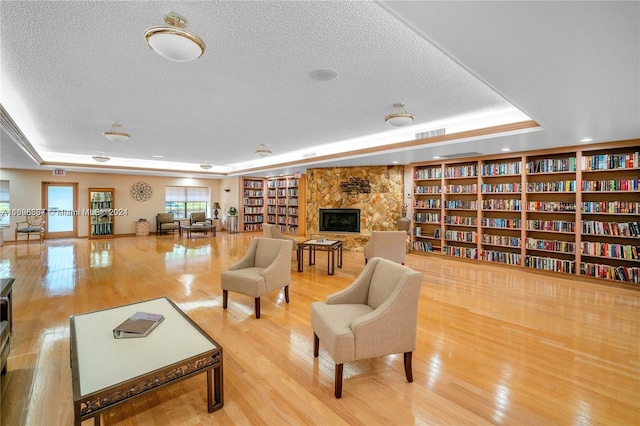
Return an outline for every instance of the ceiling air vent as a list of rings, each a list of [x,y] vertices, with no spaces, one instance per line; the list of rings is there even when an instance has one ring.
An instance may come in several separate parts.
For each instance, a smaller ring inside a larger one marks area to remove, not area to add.
[[[462,153],[458,153],[446,155],[441,155],[440,158],[452,159],[457,158],[473,157],[485,155],[479,152],[464,152]]]
[[[437,136],[441,136],[446,134],[446,129],[444,128],[439,128],[441,129],[436,129],[425,131],[418,133],[415,134],[415,136],[416,140],[435,137]]]

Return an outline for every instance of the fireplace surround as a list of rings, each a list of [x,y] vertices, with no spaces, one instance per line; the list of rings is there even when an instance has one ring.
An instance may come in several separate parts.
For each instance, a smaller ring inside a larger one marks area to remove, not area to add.
[[[340,208],[336,209],[319,209],[319,232],[360,233],[360,209],[355,209]]]

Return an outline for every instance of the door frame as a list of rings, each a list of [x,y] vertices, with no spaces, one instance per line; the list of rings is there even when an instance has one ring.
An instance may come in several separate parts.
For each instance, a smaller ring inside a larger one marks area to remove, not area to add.
[[[48,222],[47,220],[44,226],[45,230],[44,237],[45,239],[54,238],[77,238],[78,232],[78,223],[77,218],[79,213],[78,206],[78,182],[55,182],[43,181],[41,193],[42,203],[46,211],[48,208],[48,188],[51,186],[69,186],[73,187],[74,196],[73,197],[73,209],[71,213],[73,224],[73,231],[49,233],[48,228]],[[47,211],[47,219],[49,214]]]

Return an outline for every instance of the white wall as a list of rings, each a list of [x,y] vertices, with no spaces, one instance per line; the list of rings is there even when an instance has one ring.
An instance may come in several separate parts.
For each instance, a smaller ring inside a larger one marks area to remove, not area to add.
[[[210,191],[209,207],[216,201],[220,202],[219,218],[225,217],[230,206],[238,208],[240,199],[239,178],[215,179],[181,178],[131,175],[123,174],[90,173],[67,171],[65,176],[53,176],[51,171],[46,171],[11,169],[0,169],[0,180],[8,180],[10,184],[10,209],[42,209],[42,182],[71,183],[78,183],[78,210],[89,209],[88,187],[115,188],[115,209],[127,209],[127,215],[115,218],[115,234],[135,234],[135,222],[142,218],[148,219],[151,232],[155,232],[155,215],[164,211],[165,186],[189,186],[208,187]],[[130,196],[130,187],[137,182],[147,182],[153,189],[153,195],[148,201],[138,202]],[[11,216],[10,220],[11,226],[3,230],[5,242],[14,239],[15,224],[24,218]],[[88,216],[78,216],[78,237],[88,237]],[[208,213],[212,216],[212,209]],[[230,189],[229,193],[223,190]]]

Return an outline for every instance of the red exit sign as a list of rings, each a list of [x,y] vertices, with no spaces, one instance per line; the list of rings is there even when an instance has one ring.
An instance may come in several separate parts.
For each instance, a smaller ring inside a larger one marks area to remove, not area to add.
[[[63,169],[53,169],[52,172],[53,176],[64,176],[66,175],[66,171]]]

